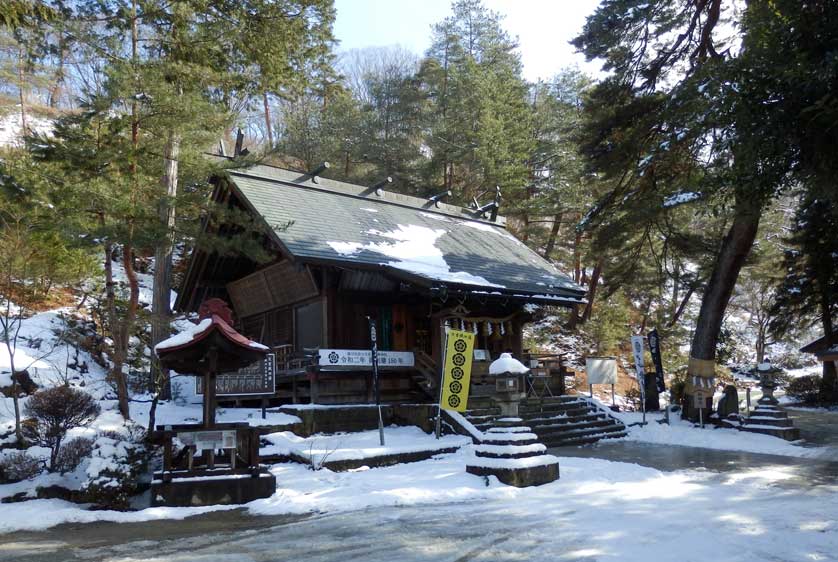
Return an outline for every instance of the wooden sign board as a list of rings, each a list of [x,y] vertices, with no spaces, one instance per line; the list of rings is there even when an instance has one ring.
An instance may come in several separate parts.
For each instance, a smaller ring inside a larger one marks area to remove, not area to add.
[[[321,367],[372,367],[372,350],[323,349],[319,349],[317,363]],[[382,351],[377,351],[378,364],[380,368],[395,367],[414,367],[414,352]]]
[[[300,268],[288,261],[282,261],[245,277],[229,283],[226,287],[236,312],[240,319],[276,308],[284,307],[316,296],[320,293],[309,267]]]
[[[256,362],[233,373],[221,373],[216,378],[216,396],[274,395],[275,390],[275,354],[269,352],[264,359]],[[203,394],[203,377],[196,377],[196,394]]]
[[[199,451],[207,450],[230,449],[236,448],[236,430],[204,430],[206,431],[186,432],[181,432],[177,433],[177,437],[184,445],[193,446]]]

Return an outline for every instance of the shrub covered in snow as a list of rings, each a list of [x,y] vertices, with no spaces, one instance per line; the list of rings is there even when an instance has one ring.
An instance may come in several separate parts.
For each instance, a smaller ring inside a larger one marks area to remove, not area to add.
[[[51,450],[49,466],[50,471],[57,470],[56,462],[64,439],[69,429],[89,425],[100,413],[100,407],[93,397],[83,391],[67,386],[61,386],[44,389],[38,392],[29,399],[24,410],[25,414],[31,418],[31,423],[24,425],[24,438]]]
[[[10,483],[32,478],[38,475],[43,468],[41,462],[35,458],[22,451],[15,451],[7,453],[0,458],[0,483]]]
[[[817,403],[822,380],[821,376],[816,374],[799,377],[791,380],[786,387],[786,394],[796,400],[809,404]]]
[[[91,457],[85,469],[86,482],[82,486],[82,496],[86,502],[92,503],[101,508],[116,509],[128,509],[130,498],[138,492],[138,477],[144,467],[146,459],[146,450],[142,443],[142,436],[139,432],[126,435],[113,432],[108,432],[99,436],[93,443]]]
[[[93,440],[83,437],[79,437],[71,440],[61,447],[57,456],[54,470],[63,474],[75,470],[85,459],[90,457],[93,449]]]

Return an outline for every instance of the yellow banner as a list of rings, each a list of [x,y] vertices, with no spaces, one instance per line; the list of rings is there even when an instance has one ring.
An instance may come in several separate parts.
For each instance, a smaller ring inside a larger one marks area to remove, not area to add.
[[[464,412],[467,406],[475,335],[471,332],[448,330],[446,341],[446,354],[443,372],[442,391],[439,405],[443,409]]]

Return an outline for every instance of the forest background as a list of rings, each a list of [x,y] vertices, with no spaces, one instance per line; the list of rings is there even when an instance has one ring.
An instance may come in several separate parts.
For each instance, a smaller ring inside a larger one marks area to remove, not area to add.
[[[268,258],[250,235],[227,241],[200,235],[202,221],[236,222],[246,234],[259,226],[210,205],[208,178],[219,169],[204,153],[233,150],[240,129],[248,154],[230,164],[240,166],[262,161],[309,171],[328,160],[328,177],[369,185],[391,176],[391,190],[424,197],[450,191],[450,202],[478,207],[500,194],[511,232],[586,289],[588,304],[573,310],[545,310],[531,343],[556,345],[557,334],[572,334],[588,352],[627,355],[628,336],[657,328],[663,338],[666,370],[683,374],[705,361],[723,367],[771,360],[791,369],[807,361],[796,349],[823,333],[832,338],[838,305],[838,192],[833,154],[838,118],[838,8],[832,2],[687,0],[616,0],[602,3],[573,41],[575,48],[604,67],[597,78],[568,67],[548,81],[525,81],[515,39],[504,30],[503,19],[476,0],[455,0],[451,15],[433,27],[429,50],[421,55],[398,47],[340,51],[333,35],[335,8],[328,0],[188,0],[174,3],[151,0],[6,1],[0,8],[0,287],[4,342],[12,355],[16,327],[31,312],[73,301],[90,312],[124,417],[129,417],[132,392],[142,385],[157,398],[168,396],[168,380],[154,368],[151,347],[171,332],[170,290],[177,287],[186,249],[199,246],[223,253],[244,252],[257,260]],[[833,403],[838,395],[834,365],[825,362],[819,389],[822,401]],[[137,272],[154,272],[152,306],[142,307]],[[153,374],[131,379],[137,370]]]

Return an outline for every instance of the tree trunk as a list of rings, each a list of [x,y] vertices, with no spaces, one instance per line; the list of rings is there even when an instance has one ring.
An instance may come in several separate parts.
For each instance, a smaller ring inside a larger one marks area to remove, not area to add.
[[[688,372],[690,376],[709,378],[714,376],[716,348],[723,319],[740,271],[753,245],[758,229],[762,207],[762,200],[751,195],[737,193],[734,210],[734,220],[719,249],[710,278],[705,290],[691,345]],[[685,416],[691,419],[697,418],[697,413],[692,405],[692,397],[694,389],[691,379],[687,380]]]
[[[273,148],[273,137],[272,132],[271,117],[268,94],[267,92],[263,92],[263,96],[264,116],[265,120],[268,149],[269,150]]]
[[[59,103],[63,87],[65,76],[64,62],[66,57],[66,43],[63,32],[60,31],[58,43],[58,64],[53,79],[53,83],[49,94],[48,103],[51,108],[57,108]]]
[[[117,395],[120,413],[125,420],[130,419],[127,384],[123,368],[126,356],[126,346],[122,344],[126,339],[123,333],[127,328],[125,321],[119,318],[116,305],[116,295],[112,261],[113,248],[112,244],[106,243],[105,248],[106,302],[108,318],[114,351],[111,375],[117,385]]]
[[[174,244],[175,210],[174,201],[178,192],[178,179],[180,136],[171,130],[164,151],[164,175],[161,182],[166,194],[161,198],[158,210],[160,220],[166,232],[164,239],[160,241],[155,250],[154,285],[152,299],[152,331],[151,346],[153,350],[156,345],[168,337],[171,314],[170,298],[171,293],[172,261]],[[164,400],[170,396],[170,383],[167,372],[161,368],[156,358],[156,354],[152,353],[152,391],[162,393]]]
[[[555,246],[560,228],[561,221],[563,217],[563,213],[559,212],[554,216],[554,220],[549,237],[544,250],[543,257],[548,260]]]
[[[822,378],[820,392],[820,400],[827,403],[835,403],[838,399],[838,372],[834,361],[823,361]],[[822,286],[820,304],[823,330],[825,341],[828,343],[832,341],[834,327],[832,324],[830,305],[830,300],[828,292],[828,283],[821,283]]]
[[[580,283],[581,277],[581,247],[582,233],[578,231],[575,234],[573,245],[574,274],[574,280],[576,283]]]
[[[24,77],[24,53],[23,48],[20,48],[18,52],[18,81],[19,97],[21,121],[21,134],[25,136],[28,132],[28,127],[26,111],[26,107],[25,92],[24,88],[25,84]]]
[[[598,285],[602,270],[603,264],[602,260],[599,260],[596,264],[591,275],[588,296],[588,302],[586,305],[581,318],[582,323],[587,322],[590,318],[592,313],[592,309]]]

